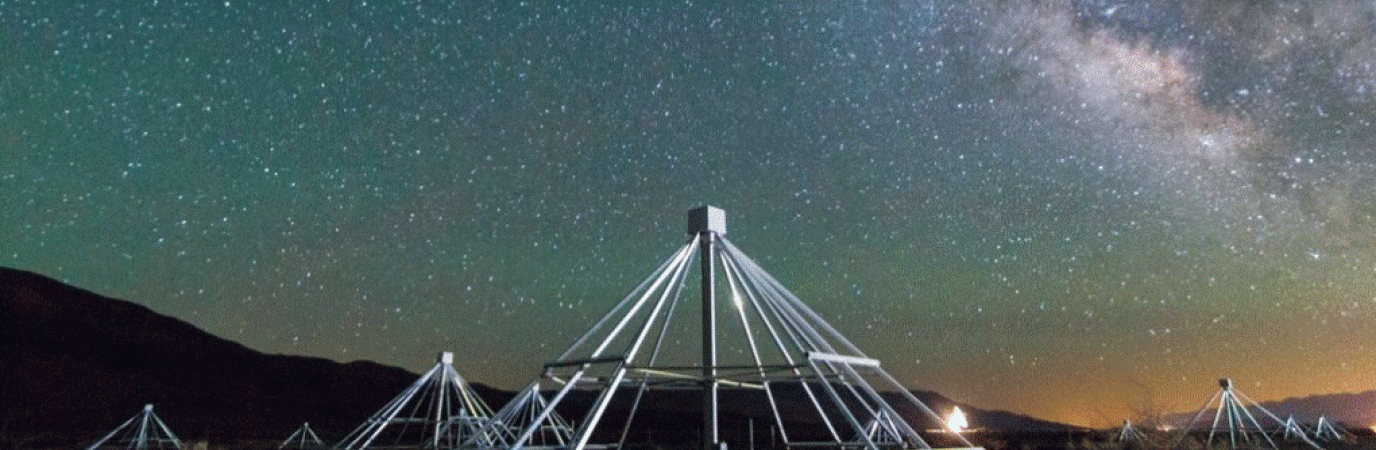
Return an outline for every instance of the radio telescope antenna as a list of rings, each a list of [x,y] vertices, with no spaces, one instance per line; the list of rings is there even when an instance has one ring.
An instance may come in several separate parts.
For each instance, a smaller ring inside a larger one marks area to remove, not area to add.
[[[286,438],[277,448],[279,450],[285,450],[290,449],[294,450],[317,449],[323,449],[327,447],[326,445],[311,428],[308,422],[303,422],[302,425]]]
[[[357,450],[371,448],[417,447],[422,448],[449,448],[481,438],[480,432],[492,414],[491,410],[452,366],[453,353],[445,352],[440,354],[435,366],[336,445],[339,450]]]
[[[182,449],[182,443],[160,418],[154,413],[152,404],[146,404],[142,411],[119,426],[90,446],[85,450],[114,449],[159,450],[165,449],[176,450]]]
[[[1116,436],[1114,442],[1124,445],[1132,444],[1141,445],[1145,445],[1148,441],[1145,435],[1132,425],[1130,421],[1125,419]]]
[[[1179,449],[1181,444],[1195,429],[1196,424],[1210,406],[1216,404],[1214,418],[1208,429],[1207,437],[1204,443],[1204,449],[1212,448],[1215,436],[1219,435],[1220,442],[1225,434],[1229,450],[1250,449],[1265,449],[1278,450],[1277,444],[1272,440],[1266,429],[1248,409],[1261,412],[1263,420],[1269,419],[1272,428],[1284,428],[1285,422],[1234,388],[1230,379],[1225,378],[1219,380],[1220,389],[1204,404],[1184,428],[1180,439],[1173,448]],[[1323,450],[1319,445],[1300,432],[1299,439],[1316,450]]]
[[[755,408],[772,423],[770,432],[788,445],[840,448],[931,448],[916,430],[939,428],[943,420],[807,305],[726,238],[725,211],[708,205],[688,211],[688,240],[558,357],[503,411],[538,411],[531,414],[506,414],[501,422],[488,423],[493,435],[506,436],[501,429],[520,430],[492,444],[501,449],[573,450],[623,448],[635,438],[638,406],[651,402],[687,408],[700,401],[696,421],[682,414],[654,420],[678,420],[684,430],[697,428],[700,450],[719,450],[734,438],[736,446],[747,446],[743,425],[721,426],[726,413],[747,424],[744,409]],[[557,411],[581,416],[576,427],[564,427],[553,422]],[[698,304],[691,304],[692,285],[697,284]],[[946,438],[971,445],[959,434]],[[698,280],[691,280],[696,260]]]
[[[1292,415],[1287,417],[1282,426],[1282,438],[1287,441],[1304,438],[1306,434],[1305,430],[1301,427],[1297,420]]]
[[[1335,424],[1325,416],[1320,416],[1315,426],[1313,434],[1314,438],[1319,441],[1340,440],[1345,440],[1354,437],[1353,433],[1345,428]]]

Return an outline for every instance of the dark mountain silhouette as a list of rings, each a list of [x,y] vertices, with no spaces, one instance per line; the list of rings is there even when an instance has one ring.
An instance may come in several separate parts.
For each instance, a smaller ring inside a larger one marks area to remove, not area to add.
[[[1367,427],[1376,422],[1376,412],[1371,407],[1376,404],[1376,390],[1359,393],[1342,393],[1317,395],[1273,401],[1261,402],[1262,406],[1283,418],[1293,415],[1299,421],[1309,423],[1317,421],[1320,416],[1325,416],[1332,421],[1337,421],[1353,427]]]
[[[93,441],[152,402],[160,416],[185,440],[222,441],[282,438],[306,421],[329,441],[342,436],[416,380],[418,374],[370,362],[339,363],[319,358],[265,354],[209,334],[189,324],[127,301],[105,297],[29,272],[0,267],[0,446],[74,446]],[[696,392],[669,392],[642,404],[649,405],[636,415],[645,439],[673,441],[696,438],[694,430],[684,430],[684,424],[697,424]],[[1066,426],[1021,415],[961,405],[974,427],[1026,431],[1065,430]],[[723,423],[753,423],[766,433],[772,418],[763,400],[748,392],[725,396]],[[495,409],[513,394],[474,383],[474,388]],[[945,412],[957,404],[931,391],[914,393],[935,410]],[[574,405],[592,400],[582,395],[568,399]],[[725,434],[750,432],[739,427],[725,430]],[[917,417],[916,410],[899,412]]]
[[[184,439],[282,438],[306,420],[324,434],[344,434],[418,378],[416,373],[364,361],[343,364],[319,358],[265,354],[209,334],[189,324],[126,301],[100,296],[29,272],[0,268],[0,438],[64,444],[91,442],[152,402],[160,416]]]

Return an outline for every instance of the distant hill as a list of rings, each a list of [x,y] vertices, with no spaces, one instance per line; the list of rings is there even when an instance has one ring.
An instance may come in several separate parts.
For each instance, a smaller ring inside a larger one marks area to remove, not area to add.
[[[405,370],[369,362],[338,363],[326,359],[265,354],[209,334],[189,324],[126,301],[105,297],[29,272],[0,268],[0,441],[30,441],[57,445],[93,441],[152,402],[160,416],[184,439],[283,438],[305,420],[330,439],[349,431],[419,377]],[[492,395],[504,402],[503,392]]]
[[[1376,390],[1359,393],[1347,393],[1325,394],[1271,401],[1260,402],[1259,404],[1282,419],[1292,416],[1299,422],[1313,424],[1321,416],[1325,416],[1330,420],[1344,424],[1349,427],[1366,428],[1376,423],[1376,409],[1372,409],[1376,402]],[[1199,411],[1183,411],[1171,416],[1171,420],[1182,425],[1188,422]],[[1209,409],[1202,420],[1211,420],[1215,410]]]
[[[1326,416],[1331,420],[1337,421],[1352,427],[1366,427],[1376,424],[1376,409],[1372,409],[1376,402],[1376,390],[1359,393],[1343,393],[1316,395],[1298,398],[1290,398],[1278,401],[1262,402],[1262,406],[1283,418],[1292,415],[1300,422],[1314,422],[1321,416]]]
[[[925,391],[915,391],[914,395],[935,411],[949,411],[955,406],[959,406],[966,415],[970,428],[1002,431],[1029,432],[1064,431],[1080,428],[1073,426],[1006,411],[982,409],[971,405],[955,402],[935,392]]]
[[[68,447],[90,442],[153,402],[159,415],[185,440],[281,439],[306,420],[329,441],[341,437],[413,382],[419,376],[402,369],[369,362],[339,363],[319,358],[265,354],[209,334],[189,324],[128,301],[105,297],[29,272],[0,267],[0,449],[11,445]],[[684,418],[691,424],[699,402],[683,397],[685,393],[668,393],[641,413],[657,437],[682,432]],[[962,404],[973,427],[1023,431],[1068,430],[1065,425],[1000,411],[988,411]],[[772,419],[763,403],[745,393],[724,401],[724,421],[751,418],[762,424]],[[914,394],[936,411],[949,411],[956,403],[934,392],[918,391]],[[500,407],[513,394],[474,384],[476,389],[494,409]],[[574,395],[569,401],[591,401]],[[899,411],[907,416],[917,411]]]

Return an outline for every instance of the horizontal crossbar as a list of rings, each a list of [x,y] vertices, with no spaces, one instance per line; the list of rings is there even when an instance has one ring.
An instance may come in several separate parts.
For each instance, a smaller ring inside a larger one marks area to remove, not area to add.
[[[850,356],[819,352],[808,352],[807,354],[809,361],[819,361],[843,364],[855,366],[860,366],[876,368],[880,367],[880,362],[875,359]]]

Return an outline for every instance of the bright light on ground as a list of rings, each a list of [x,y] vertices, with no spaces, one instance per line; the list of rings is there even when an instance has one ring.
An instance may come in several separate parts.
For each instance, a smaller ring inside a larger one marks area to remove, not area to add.
[[[955,407],[947,419],[946,426],[948,430],[955,433],[959,433],[965,430],[968,426],[968,421],[965,414],[964,414],[959,407]]]

